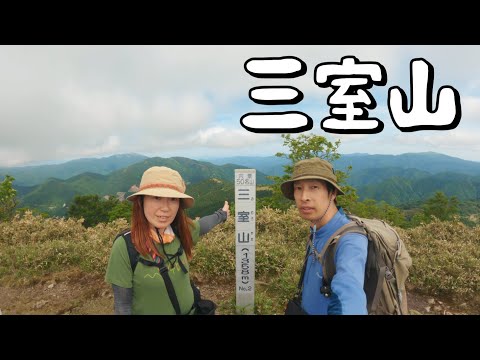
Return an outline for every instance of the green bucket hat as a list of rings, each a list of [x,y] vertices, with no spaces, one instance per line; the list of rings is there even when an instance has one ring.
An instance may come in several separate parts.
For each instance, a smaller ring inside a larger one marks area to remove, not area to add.
[[[294,192],[293,185],[294,181],[303,180],[315,179],[327,181],[335,187],[338,191],[338,195],[344,195],[344,193],[338,185],[337,183],[337,179],[332,166],[328,161],[315,157],[316,158],[307,159],[298,161],[294,166],[293,173],[291,179],[281,184],[281,190],[285,197],[291,200],[294,200]]]

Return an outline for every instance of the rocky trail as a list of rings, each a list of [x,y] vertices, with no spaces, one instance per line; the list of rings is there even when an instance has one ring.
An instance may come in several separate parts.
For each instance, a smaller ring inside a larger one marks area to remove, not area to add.
[[[52,275],[32,285],[25,286],[19,285],[0,285],[0,314],[7,315],[19,314],[24,315],[30,314],[35,315],[106,315],[113,314],[113,294],[109,285],[105,283],[102,277],[87,274],[73,270]],[[479,310],[469,307],[468,303],[463,303],[454,305],[443,300],[409,291],[408,298],[410,314],[415,315],[458,315],[479,314]],[[213,300],[219,305],[217,313],[222,316],[226,307],[221,305],[233,301],[235,294],[235,283],[221,283],[199,283],[203,297]]]

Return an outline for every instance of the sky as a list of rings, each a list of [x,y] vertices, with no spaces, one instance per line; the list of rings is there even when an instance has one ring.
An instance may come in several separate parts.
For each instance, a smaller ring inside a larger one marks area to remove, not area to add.
[[[480,46],[476,45],[245,45],[180,45],[116,46],[43,45],[17,46],[1,45],[0,53],[0,167],[62,162],[79,158],[102,157],[118,154],[133,153],[162,157],[183,156],[195,159],[213,157],[242,156],[270,156],[287,151],[280,134],[256,133],[243,128],[239,120],[246,114],[282,111],[301,111],[313,120],[313,128],[292,136],[316,134],[325,137],[330,141],[340,140],[339,153],[397,154],[432,151],[480,162]],[[335,90],[331,87],[320,87],[315,82],[315,67],[324,63],[338,63],[346,56],[353,56],[362,62],[376,62],[384,67],[387,80],[384,85],[373,85],[368,91],[376,102],[376,107],[368,110],[369,116],[384,122],[384,130],[375,134],[336,134],[325,132],[320,125],[323,119],[330,116],[331,106],[326,102]],[[424,130],[405,132],[395,126],[388,108],[388,90],[395,86],[403,89],[410,103],[410,61],[420,58],[425,59],[434,69],[432,96],[434,110],[437,102],[437,93],[442,86],[450,86],[459,93],[462,117],[457,126],[449,130]],[[286,56],[299,58],[306,64],[306,74],[292,79],[254,77],[245,70],[244,64],[251,58],[277,58]],[[283,105],[262,105],[250,100],[249,91],[255,86],[293,86],[304,94],[303,100],[297,104]]]

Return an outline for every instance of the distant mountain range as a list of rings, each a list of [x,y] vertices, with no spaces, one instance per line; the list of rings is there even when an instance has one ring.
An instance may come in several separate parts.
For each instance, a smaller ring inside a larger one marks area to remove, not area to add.
[[[425,152],[421,153],[409,153],[398,155],[381,155],[359,154],[345,154],[339,159],[334,162],[334,166],[340,170],[345,170],[348,166],[352,166],[355,172],[361,170],[373,168],[389,168],[416,169],[433,174],[444,172],[456,172],[471,175],[480,175],[480,162],[469,161],[434,152]],[[219,165],[230,163],[242,165],[254,168],[266,174],[280,176],[283,174],[283,165],[288,164],[289,160],[273,156],[263,157],[252,157],[239,156],[235,157],[211,158],[201,159]]]
[[[105,175],[133,164],[148,158],[147,156],[136,154],[123,154],[100,158],[85,158],[69,161],[61,164],[47,165],[41,165],[17,167],[0,168],[0,179],[4,178],[6,174],[15,177],[15,185],[28,186],[41,184],[50,178],[65,179],[88,172]]]
[[[166,166],[179,171],[187,185],[189,190],[193,184],[197,184],[207,180],[216,180],[231,184],[232,194],[229,201],[233,201],[233,192],[234,172],[235,168],[245,168],[238,165],[229,164],[220,166],[209,163],[181,157],[164,158],[152,157],[141,161],[105,175],[87,172],[71,177],[66,180],[51,178],[41,184],[34,186],[17,186],[14,181],[14,187],[18,192],[22,207],[36,208],[51,214],[63,215],[65,211],[64,205],[68,205],[75,195],[95,194],[102,195],[115,195],[119,193],[128,193],[133,185],[139,186],[141,177],[144,171],[153,166]],[[271,183],[262,172],[257,172],[257,183],[262,184]]]
[[[200,159],[217,165],[232,164],[236,164],[240,165],[245,166],[249,168],[255,169],[269,175],[278,176],[282,176],[284,172],[283,165],[287,164],[289,161],[285,159],[274,156],[262,157],[257,157],[238,156],[234,157],[212,158],[206,158]]]
[[[196,210],[216,209],[225,200],[234,201],[234,170],[240,168],[253,168],[257,170],[257,184],[271,184],[266,175],[282,175],[287,160],[273,156],[269,157],[234,157],[197,160],[181,157],[164,158],[156,157],[149,158],[139,154],[126,154],[97,159],[82,159],[70,161],[63,164],[5,168],[0,168],[0,182],[7,173],[15,178],[14,187],[17,191],[22,206],[40,209],[54,215],[63,215],[69,203],[75,195],[95,194],[102,195],[114,195],[118,192],[128,193],[132,185],[139,185],[142,173],[151,166],[167,166],[179,171],[187,182],[189,191],[197,198]],[[345,171],[348,166],[353,166],[347,183],[355,187],[361,199],[372,198],[378,201],[383,200],[393,205],[401,205],[423,201],[438,191],[442,191],[448,196],[457,196],[459,200],[480,200],[480,163],[456,158],[436,153],[411,153],[399,155],[382,155],[352,154],[344,155],[334,163],[335,168]]]
[[[423,201],[430,197],[437,191],[442,191],[448,196],[455,196],[460,200],[480,200],[480,163],[461,159],[433,152],[409,153],[397,155],[346,154],[334,162],[334,167],[339,170],[346,171],[348,167],[353,166],[347,183],[355,188],[361,200],[369,198],[379,201],[383,200],[395,206],[413,204]],[[236,157],[209,159],[210,162],[218,164],[233,162],[249,167],[253,167],[268,174],[279,176],[283,174],[283,165],[290,163],[287,159],[272,156],[255,158],[245,157]]]

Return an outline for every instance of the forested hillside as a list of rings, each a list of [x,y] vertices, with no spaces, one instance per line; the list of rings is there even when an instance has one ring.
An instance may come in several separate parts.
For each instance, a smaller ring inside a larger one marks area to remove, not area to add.
[[[224,181],[232,185],[228,191],[222,188],[223,194],[214,194],[213,198],[219,197],[233,199],[233,188],[234,170],[243,167],[231,164],[218,166],[207,162],[203,162],[181,157],[163,158],[157,158],[149,158],[124,168],[114,171],[107,175],[88,173],[77,175],[66,180],[51,179],[40,185],[30,188],[28,192],[19,192],[20,207],[34,208],[52,215],[62,216],[66,214],[66,208],[76,195],[82,195],[93,194],[101,196],[109,195],[116,196],[118,192],[128,194],[133,186],[138,186],[143,172],[151,166],[167,166],[180,172],[187,185],[188,189],[206,180],[217,179]],[[257,184],[267,184],[272,182],[262,173],[257,171]],[[212,200],[212,195],[207,198]],[[206,185],[201,185],[204,189]]]

